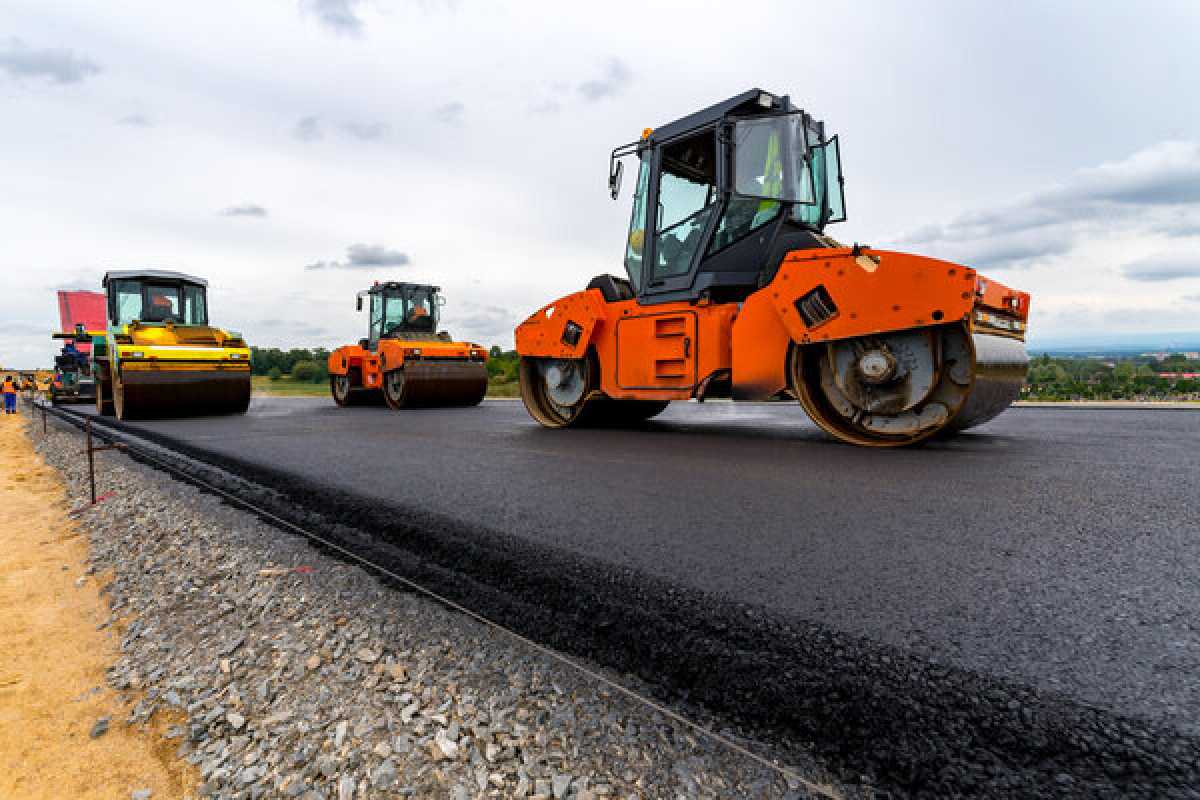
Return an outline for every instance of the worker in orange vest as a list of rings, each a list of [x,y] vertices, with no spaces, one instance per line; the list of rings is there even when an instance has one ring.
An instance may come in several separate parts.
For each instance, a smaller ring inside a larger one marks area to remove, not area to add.
[[[16,414],[17,387],[11,375],[6,375],[3,383],[2,390],[4,398],[4,402],[5,414]]]

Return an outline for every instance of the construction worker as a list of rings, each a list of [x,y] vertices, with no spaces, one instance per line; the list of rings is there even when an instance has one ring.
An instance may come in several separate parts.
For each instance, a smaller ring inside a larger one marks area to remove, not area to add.
[[[16,414],[17,387],[11,374],[5,376],[2,388],[4,403],[5,414]]]
[[[408,316],[408,321],[409,325],[416,325],[420,327],[430,326],[429,313],[422,301],[418,300],[413,303]]]
[[[175,320],[177,316],[174,310],[174,305],[171,300],[166,294],[155,292],[150,294],[150,306],[143,308],[143,320],[149,322],[164,322],[168,320]]]

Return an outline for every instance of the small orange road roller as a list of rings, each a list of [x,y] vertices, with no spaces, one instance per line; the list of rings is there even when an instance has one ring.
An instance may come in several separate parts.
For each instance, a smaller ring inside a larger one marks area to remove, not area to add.
[[[388,282],[378,283],[357,295],[357,310],[362,311],[364,296],[369,299],[368,337],[357,344],[340,347],[330,354],[328,364],[332,397],[339,406],[384,402],[392,408],[478,405],[482,400],[487,389],[486,352],[479,344],[453,341],[447,332],[438,330],[440,308],[444,303],[439,287],[412,283]]]
[[[838,136],[785,97],[755,89],[656,129],[647,129],[639,140],[612,150],[608,184],[614,200],[619,195],[624,157],[637,157],[639,165],[625,255],[626,278],[599,275],[586,288],[539,309],[515,330],[522,400],[533,418],[549,428],[643,420],[659,413],[673,400],[731,397],[736,401],[794,397],[821,428],[840,440],[866,446],[899,446],[984,423],[1017,399],[1028,363],[1024,340],[1031,298],[961,265],[915,255],[840,244],[824,234],[826,226],[846,219]]]

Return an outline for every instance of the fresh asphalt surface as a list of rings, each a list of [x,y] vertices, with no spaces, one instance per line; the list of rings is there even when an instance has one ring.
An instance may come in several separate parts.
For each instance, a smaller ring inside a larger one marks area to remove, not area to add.
[[[718,597],[820,625],[1126,717],[1142,718],[1190,737],[1200,733],[1200,419],[1198,411],[1011,409],[989,424],[952,439],[912,449],[870,450],[833,443],[792,404],[677,403],[642,429],[549,431],[532,422],[519,401],[487,401],[479,408],[393,412],[385,408],[337,408],[327,399],[256,398],[246,416],[137,422],[131,425],[215,454],[271,468],[396,508],[422,508],[475,529],[496,530]]]

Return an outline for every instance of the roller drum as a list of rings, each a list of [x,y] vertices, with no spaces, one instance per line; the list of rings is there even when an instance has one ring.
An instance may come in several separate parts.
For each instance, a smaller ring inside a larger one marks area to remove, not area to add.
[[[397,374],[385,376],[385,397],[390,392],[391,405],[398,408],[466,406],[478,405],[486,394],[488,378],[485,365],[480,362],[421,360],[408,362]]]
[[[1025,381],[1029,360],[1024,342],[1011,338],[975,332],[971,336],[974,352],[974,380],[967,400],[955,415],[947,427],[953,431],[965,430],[990,421],[1010,406],[1017,400]]]
[[[939,434],[961,431],[987,422],[1008,408],[1019,396],[1029,364],[1024,343],[1014,338],[973,332],[958,324],[858,337],[792,350],[791,386],[808,414],[820,427],[843,441],[864,446],[891,447],[913,444]]]
[[[216,371],[199,373],[189,372],[161,372],[125,375],[119,386],[113,387],[115,409],[120,419],[141,419],[159,417],[201,416],[243,413],[248,409],[251,393],[251,380],[249,372],[228,372]]]

